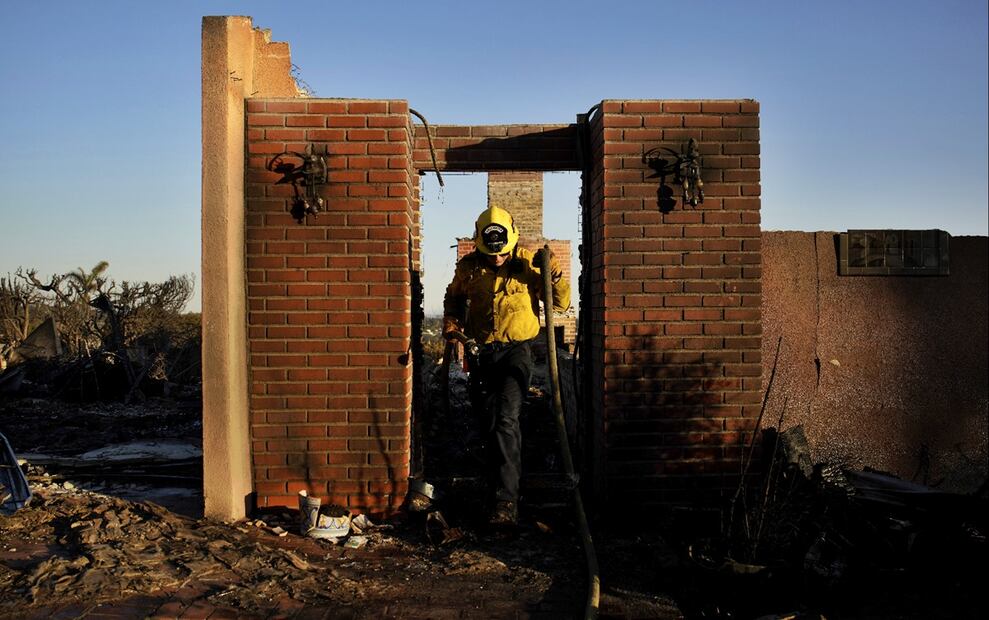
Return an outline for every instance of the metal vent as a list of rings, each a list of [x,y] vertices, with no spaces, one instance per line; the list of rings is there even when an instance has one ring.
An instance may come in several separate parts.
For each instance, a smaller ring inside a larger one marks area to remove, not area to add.
[[[949,256],[948,252],[950,235],[943,230],[850,230],[840,234],[838,275],[949,275]]]

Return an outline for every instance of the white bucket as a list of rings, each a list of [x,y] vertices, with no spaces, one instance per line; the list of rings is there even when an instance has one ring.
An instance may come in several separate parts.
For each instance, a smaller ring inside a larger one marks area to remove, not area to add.
[[[300,533],[307,536],[311,530],[317,526],[321,502],[320,498],[308,496],[307,491],[303,490],[299,492],[300,528]]]
[[[349,512],[345,515],[333,517],[320,513],[321,501],[318,497],[310,497],[304,489],[299,494],[300,526],[300,533],[308,537],[329,539],[342,538],[350,532],[351,516]]]

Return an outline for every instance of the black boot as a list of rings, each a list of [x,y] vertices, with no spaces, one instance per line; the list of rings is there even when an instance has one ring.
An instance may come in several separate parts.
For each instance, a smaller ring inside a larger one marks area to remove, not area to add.
[[[491,526],[515,526],[518,522],[518,512],[517,503],[513,501],[498,500],[488,522]]]

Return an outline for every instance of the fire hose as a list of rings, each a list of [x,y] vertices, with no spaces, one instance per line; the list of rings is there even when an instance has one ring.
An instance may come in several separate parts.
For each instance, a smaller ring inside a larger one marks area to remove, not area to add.
[[[549,246],[545,244],[540,267],[543,275],[544,294],[545,328],[546,333],[548,368],[552,386],[553,406],[564,469],[569,480],[576,480],[565,423],[561,394],[553,319],[553,304],[551,263]],[[588,577],[588,588],[584,619],[597,618],[600,595],[600,578],[596,555],[581,497],[579,487],[574,485],[574,501],[578,527],[587,565]]]

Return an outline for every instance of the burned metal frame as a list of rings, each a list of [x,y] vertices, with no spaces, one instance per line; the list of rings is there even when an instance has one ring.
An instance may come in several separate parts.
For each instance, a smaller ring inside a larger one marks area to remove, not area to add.
[[[11,514],[21,508],[25,507],[30,502],[32,494],[27,480],[6,437],[0,432],[0,514]]]

